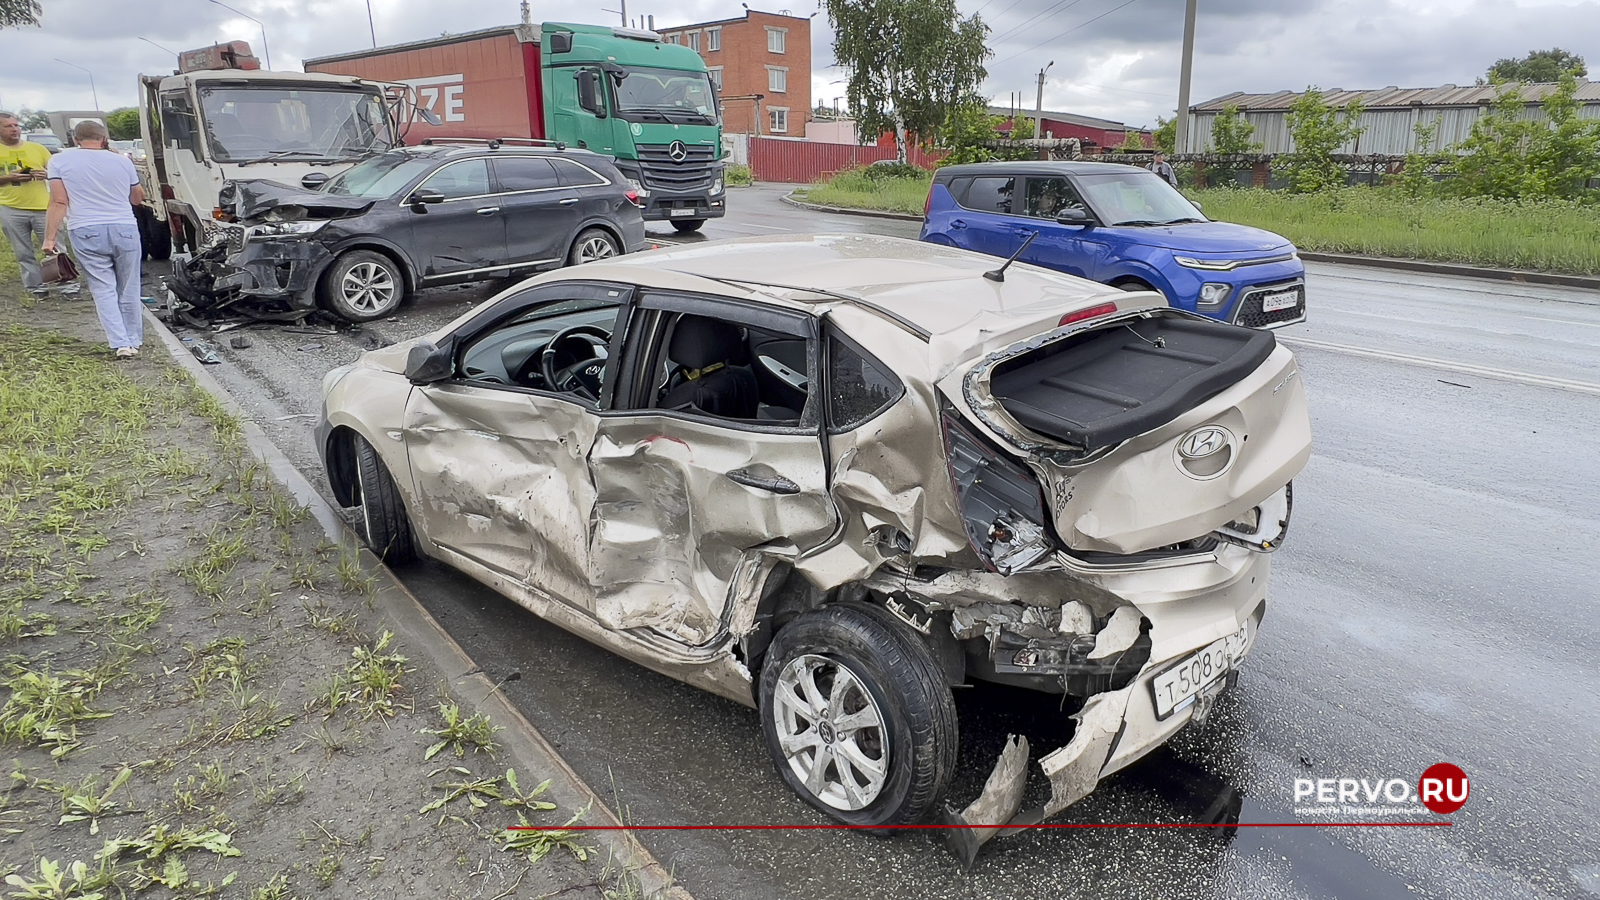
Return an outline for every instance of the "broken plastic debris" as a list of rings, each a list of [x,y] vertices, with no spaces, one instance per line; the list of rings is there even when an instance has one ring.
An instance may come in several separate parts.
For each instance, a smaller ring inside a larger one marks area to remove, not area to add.
[[[947,825],[966,825],[966,829],[955,828],[946,832],[949,848],[969,866],[982,845],[999,834],[1002,828],[1012,822],[1020,808],[1027,779],[1029,744],[1025,737],[1008,734],[1008,740],[999,757],[997,764],[988,777],[980,796],[959,813],[946,809],[944,818]]]
[[[1117,609],[1112,615],[1105,628],[1098,634],[1095,646],[1088,656],[1089,660],[1098,660],[1127,650],[1137,639],[1140,633],[1141,613],[1133,606],[1125,606]]]
[[[319,343],[310,343],[298,347],[297,350],[302,352],[320,349],[325,345]]]
[[[216,365],[222,362],[221,358],[217,355],[217,348],[208,342],[196,340],[189,347],[193,355],[204,365]]]
[[[1070,601],[1062,605],[1061,611],[1060,632],[1064,634],[1090,634],[1094,632],[1094,625],[1093,614],[1089,607],[1080,601]]]
[[[253,342],[246,335],[238,335],[231,338],[230,342],[230,346],[235,349],[247,349],[253,346]]]

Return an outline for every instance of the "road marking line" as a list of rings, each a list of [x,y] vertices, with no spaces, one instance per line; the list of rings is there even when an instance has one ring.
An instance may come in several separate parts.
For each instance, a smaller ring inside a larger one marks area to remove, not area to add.
[[[1280,340],[1293,345],[1300,345],[1353,355],[1375,358],[1462,373],[1511,381],[1525,384],[1600,395],[1600,384],[1454,362],[1426,357],[1370,349],[1297,337],[1279,336]]]
[[[1582,322],[1538,316],[1524,316],[1527,318],[1550,322],[1554,322],[1566,325],[1575,325],[1589,327],[1600,328],[1600,323]]]
[[[734,223],[734,227],[755,227],[769,230],[784,231],[792,230],[786,227],[776,226],[767,226],[754,223]]]

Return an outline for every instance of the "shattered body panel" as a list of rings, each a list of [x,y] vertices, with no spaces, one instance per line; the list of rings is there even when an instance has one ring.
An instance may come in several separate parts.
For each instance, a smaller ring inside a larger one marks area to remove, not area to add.
[[[1025,743],[1009,743],[981,796],[949,820],[978,827],[959,840],[971,852],[1002,829],[1054,815],[1206,713],[1251,650],[1266,607],[1271,558],[1288,525],[1290,480],[1309,459],[1309,418],[1293,355],[1280,345],[1244,376],[1148,431],[1093,452],[1029,430],[1010,418],[988,388],[994,365],[1087,330],[1171,315],[1154,295],[1126,294],[1019,264],[1001,285],[983,278],[993,260],[924,243],[821,235],[708,244],[585,266],[583,280],[629,285],[633,298],[654,290],[692,293],[814,316],[821,336],[836,332],[868,351],[904,388],[863,420],[842,429],[722,423],[649,409],[607,409],[538,392],[487,391],[451,381],[412,387],[405,381],[406,344],[369,354],[329,392],[329,429],[346,425],[371,436],[376,421],[405,436],[373,441],[400,480],[423,547],[544,617],[643,665],[749,705],[772,635],[805,611],[836,602],[879,604],[922,641],[949,685],[982,678],[1070,698],[1077,726],[1069,744],[1039,759],[1053,795],[1040,809],[1018,810],[1028,769]],[[1222,661],[1216,678],[1157,697],[1159,682],[1197,658]],[[1064,313],[1103,306],[1105,317],[1060,326]],[[443,347],[475,312],[425,339]],[[547,285],[578,276],[554,273],[529,283]],[[832,386],[825,369],[810,380]]]
[[[276,181],[251,179],[226,182],[218,193],[219,206],[231,214],[237,221],[246,222],[267,218],[271,213],[285,220],[295,220],[304,218],[329,219],[358,215],[371,208],[376,201],[354,196],[330,194],[283,184]]]

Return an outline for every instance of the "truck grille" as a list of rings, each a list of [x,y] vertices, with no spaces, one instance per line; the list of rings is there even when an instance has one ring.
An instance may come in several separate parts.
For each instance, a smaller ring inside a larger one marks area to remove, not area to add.
[[[681,162],[673,160],[670,153],[670,145],[638,145],[638,152],[646,188],[676,191],[688,191],[709,186],[716,168],[717,149],[709,146],[685,146],[686,156]]]
[[[1303,282],[1297,281],[1255,286],[1247,290],[1241,298],[1233,320],[1235,324],[1252,328],[1269,328],[1300,321],[1306,316],[1305,288]],[[1291,291],[1296,292],[1295,304],[1284,308],[1263,312],[1263,302],[1266,297],[1279,295]]]
[[[245,230],[241,227],[224,225],[219,228],[225,238],[228,255],[234,255],[243,252],[245,240]]]

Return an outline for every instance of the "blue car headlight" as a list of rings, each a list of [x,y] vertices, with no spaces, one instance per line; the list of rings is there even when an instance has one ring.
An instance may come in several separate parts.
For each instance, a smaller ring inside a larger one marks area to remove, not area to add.
[[[1225,304],[1232,290],[1232,285],[1220,283],[1206,283],[1201,287],[1198,297],[1198,307],[1209,309],[1219,308]]]

